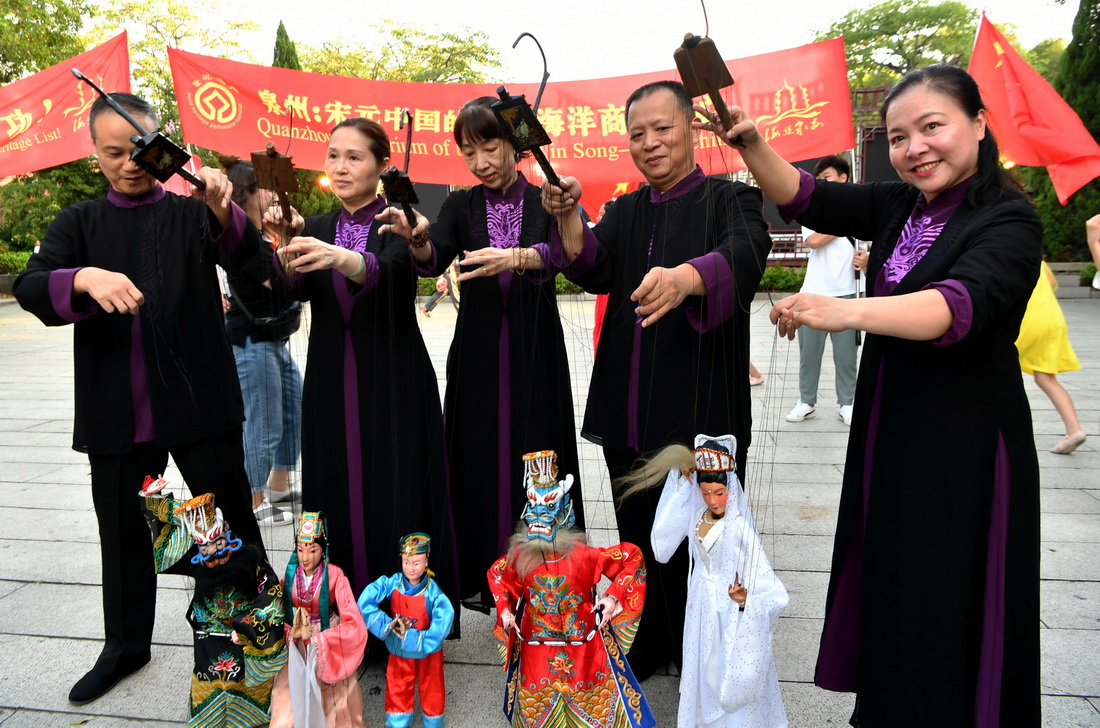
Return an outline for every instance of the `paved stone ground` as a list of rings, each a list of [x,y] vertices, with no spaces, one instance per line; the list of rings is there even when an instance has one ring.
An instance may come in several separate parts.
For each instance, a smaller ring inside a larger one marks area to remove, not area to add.
[[[162,577],[152,662],[100,700],[77,709],[66,702],[68,688],[95,661],[101,638],[99,555],[86,458],[70,449],[72,386],[71,328],[45,328],[11,301],[0,299],[0,725],[9,726],[184,724],[192,645],[183,616],[191,587],[182,577]],[[753,360],[766,376],[765,384],[752,390],[756,428],[747,481],[769,556],[792,596],[774,639],[785,704],[792,726],[846,726],[853,698],[816,689],[811,681],[823,611],[847,430],[836,418],[834,407],[821,404],[817,417],[796,425],[782,418],[797,399],[797,348],[772,338],[766,319],[767,304],[760,301],[753,313]],[[1060,420],[1043,394],[1029,380],[1042,473],[1041,641],[1044,726],[1100,726],[1100,458],[1096,451],[1100,405],[1100,300],[1077,299],[1062,302],[1084,371],[1061,376],[1074,398],[1090,441],[1070,457],[1046,452],[1062,435]],[[458,727],[506,725],[500,713],[502,683],[486,616],[464,612],[464,639],[447,644],[448,723]],[[591,357],[591,302],[570,301],[562,303],[578,416],[583,408]],[[614,518],[598,452],[587,444],[582,450],[592,541],[603,545],[615,539]],[[445,300],[421,326],[441,377],[455,316]],[[677,678],[658,674],[643,685],[660,725],[675,725]],[[367,664],[361,679],[368,725],[382,726],[383,664]],[[290,527],[269,527],[264,538],[278,570],[287,563]],[[827,354],[823,368],[822,403],[831,397],[832,365]]]

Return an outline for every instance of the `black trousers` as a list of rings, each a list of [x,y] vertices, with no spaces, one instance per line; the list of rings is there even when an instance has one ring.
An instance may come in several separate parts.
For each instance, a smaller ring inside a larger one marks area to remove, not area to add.
[[[171,454],[193,496],[212,492],[234,536],[263,549],[259,528],[252,511],[249,482],[245,471],[241,429],[237,428],[224,434],[167,450],[158,449],[152,442],[135,445],[131,453],[121,456],[90,455],[92,493],[100,537],[105,644],[95,668],[103,672],[113,671],[121,661],[129,661],[148,656],[154,623],[157,584],[149,529],[141,511],[139,493],[145,476],[162,474]],[[179,497],[182,483],[177,483],[174,491]]]
[[[683,661],[682,649],[686,606],[686,589],[688,577],[688,560],[686,544],[681,544],[667,565],[657,562],[652,549],[651,532],[662,489],[654,488],[636,494],[622,504],[616,504],[616,519],[622,541],[632,543],[640,548],[644,556],[647,575],[647,583],[644,607],[639,627],[628,657],[632,669],[639,680],[646,679],[658,669],[673,661],[679,670]],[[629,473],[641,455],[633,450],[617,451],[604,448],[605,461],[612,481]]]

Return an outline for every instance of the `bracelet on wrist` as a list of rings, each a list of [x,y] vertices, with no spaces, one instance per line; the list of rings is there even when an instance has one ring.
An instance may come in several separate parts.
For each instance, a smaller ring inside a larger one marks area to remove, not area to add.
[[[365,258],[362,253],[357,253],[359,259],[359,263],[356,269],[353,273],[349,274],[345,274],[347,278],[352,279],[360,275],[364,271],[365,267]]]
[[[428,243],[428,236],[424,233],[420,233],[413,236],[410,240],[410,246],[415,249],[423,248]]]

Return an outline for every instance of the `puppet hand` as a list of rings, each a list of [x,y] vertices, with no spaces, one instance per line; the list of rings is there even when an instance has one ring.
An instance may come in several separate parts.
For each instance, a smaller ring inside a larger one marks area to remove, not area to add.
[[[579,211],[578,204],[583,190],[578,180],[572,177],[562,177],[560,187],[545,182],[542,187],[541,196],[543,207],[549,213],[559,217],[565,217]]]
[[[220,210],[228,209],[232,194],[233,186],[227,176],[219,170],[212,167],[204,167],[198,171],[197,175],[206,185],[205,190],[201,190],[196,187],[192,186],[192,196],[202,199],[216,213]]]
[[[699,275],[692,266],[685,264],[673,269],[658,267],[652,268],[643,278],[639,286],[631,295],[631,300],[639,302],[636,312],[642,318],[642,326],[646,327],[656,322],[672,309],[680,305],[693,288],[694,278]]]
[[[266,226],[272,226],[277,229],[281,228],[283,224],[283,216],[281,207],[275,206],[265,211],[262,218],[262,223]],[[290,222],[287,226],[294,235],[299,235],[304,228],[304,219],[295,208],[291,207],[291,218]]]
[[[595,627],[598,628],[609,621],[621,611],[621,607],[616,597],[605,595],[591,608],[595,616]]]
[[[507,634],[508,630],[516,629],[518,634],[518,629],[516,626],[514,613],[507,608],[499,610],[499,616],[503,630]]]
[[[801,326],[807,326],[815,330],[833,333],[851,328],[849,317],[853,304],[859,302],[852,299],[842,299],[814,294],[799,293],[780,300],[775,305],[769,315],[771,322],[777,326],[778,335],[793,340],[797,329]]]
[[[241,643],[240,638],[236,630],[232,630],[230,638],[232,643],[236,645],[240,645]]]
[[[498,275],[499,273],[512,270],[516,267],[519,248],[497,248],[488,247],[473,251],[463,251],[463,258],[459,264],[463,268],[480,265],[481,267],[474,270],[468,270],[460,275],[457,279],[461,282],[474,278],[480,278]]]
[[[747,588],[739,581],[739,574],[735,571],[735,577],[734,584],[729,586],[728,591],[730,598],[743,607],[747,599]]]
[[[86,267],[79,270],[73,278],[73,294],[88,293],[106,313],[123,313],[136,314],[144,301],[144,296],[124,274],[93,267]]]
[[[746,113],[741,107],[734,106],[729,108],[731,126],[727,130],[716,112],[702,105],[694,105],[694,110],[705,118],[705,121],[697,118],[692,120],[692,128],[705,130],[713,132],[733,148],[744,149],[760,141],[760,136],[754,121]]]
[[[167,485],[167,481],[163,479],[163,475],[159,474],[155,479],[151,476],[146,476],[145,481],[143,485],[141,494],[147,496],[158,495]]]

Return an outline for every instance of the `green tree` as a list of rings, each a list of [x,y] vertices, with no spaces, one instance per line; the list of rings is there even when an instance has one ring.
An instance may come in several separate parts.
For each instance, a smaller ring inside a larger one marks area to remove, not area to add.
[[[1065,40],[1056,38],[1042,41],[1031,49],[1026,51],[1021,50],[1022,57],[1049,83],[1053,83],[1060,69],[1060,65],[1066,46]]]
[[[972,49],[979,12],[957,0],[948,0],[934,5],[928,0],[887,0],[866,9],[853,9],[827,29],[817,34],[819,40],[844,35],[848,65],[849,80],[853,89],[894,84],[906,72],[934,63],[965,64]]]
[[[15,250],[31,250],[43,236],[47,227],[60,210],[76,202],[97,197],[106,192],[107,184],[92,156],[30,174],[17,176],[0,189],[0,245]]]
[[[129,49],[134,92],[154,104],[163,123],[179,121],[170,67],[164,50],[168,47],[248,62],[255,62],[237,39],[243,33],[254,31],[259,27],[255,22],[225,18],[227,5],[214,5],[208,0],[189,2],[182,0],[108,0],[101,12],[100,21],[90,34],[95,39],[110,37],[122,26],[129,28]]]
[[[1066,48],[1053,87],[1074,110],[1095,139],[1100,141],[1100,0],[1081,0],[1073,26],[1073,36]],[[1023,176],[1034,197],[1035,205],[1044,225],[1044,247],[1053,260],[1089,260],[1085,239],[1084,222],[1100,210],[1100,180],[1094,180],[1072,195],[1065,206],[1060,205],[1044,167],[1023,169]]]
[[[5,0],[4,7],[0,12],[0,85],[9,83],[53,65],[87,50],[78,35],[84,18],[92,13],[86,0]]]
[[[488,37],[484,32],[464,30],[457,32],[431,33],[416,25],[405,26],[385,21],[367,29],[361,36],[382,38],[380,48],[374,48],[357,41],[338,40],[329,42],[318,48],[302,46],[302,64],[304,70],[322,73],[368,79],[419,82],[464,83],[480,83],[488,80],[488,72],[500,68],[499,53],[488,43]]]
[[[280,20],[277,32],[272,66],[294,70],[302,70],[299,60],[295,43],[290,38],[285,28],[284,23]]]

